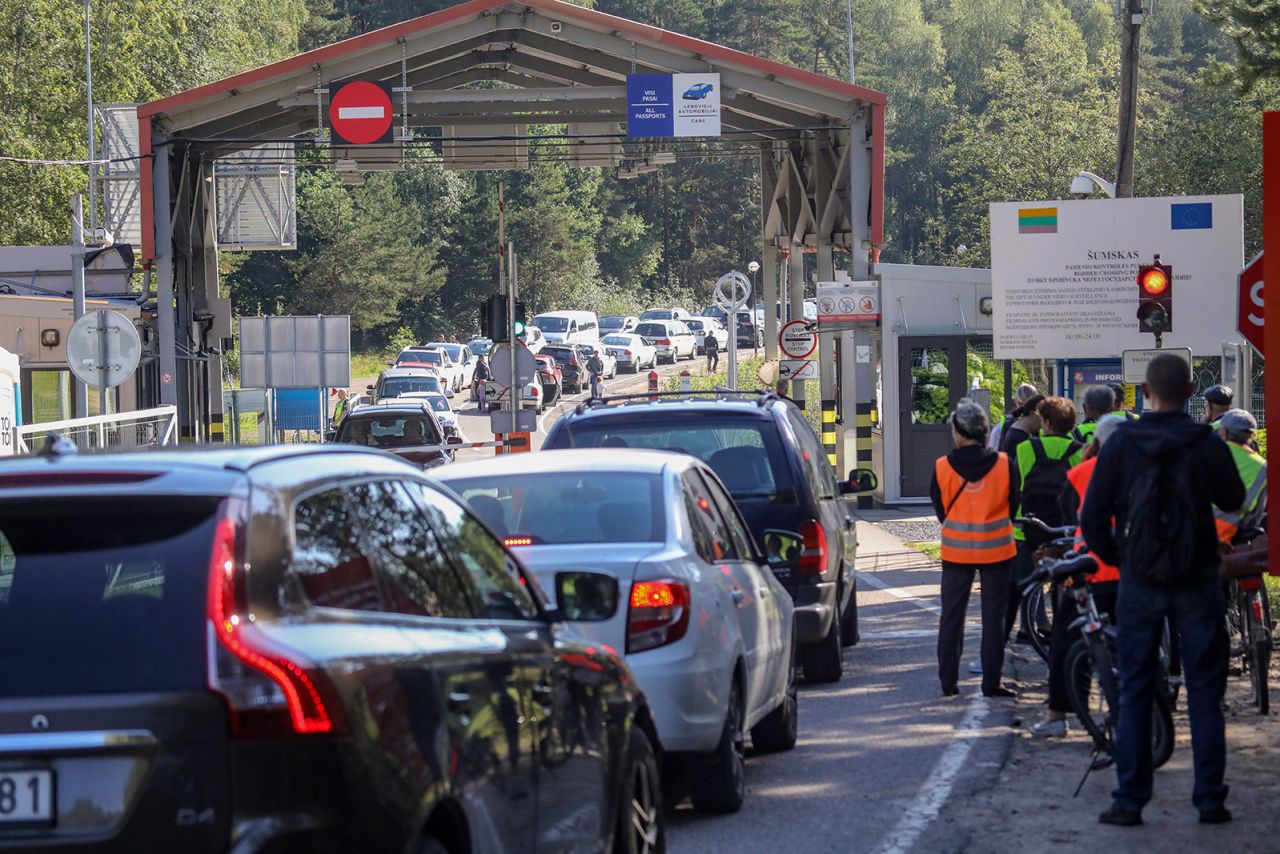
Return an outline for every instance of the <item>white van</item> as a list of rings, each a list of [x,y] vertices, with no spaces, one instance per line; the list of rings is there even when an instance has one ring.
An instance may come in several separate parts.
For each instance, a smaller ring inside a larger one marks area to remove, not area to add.
[[[530,325],[540,329],[548,344],[596,344],[600,338],[598,318],[594,312],[586,311],[559,311],[539,314],[530,321]]]

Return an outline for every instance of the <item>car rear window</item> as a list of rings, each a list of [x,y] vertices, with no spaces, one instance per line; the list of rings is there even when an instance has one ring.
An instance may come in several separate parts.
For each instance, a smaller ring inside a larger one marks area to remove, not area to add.
[[[665,323],[656,323],[650,322],[639,324],[635,330],[635,334],[645,337],[666,337],[668,328]]]
[[[689,454],[708,464],[717,474],[735,499],[766,498],[782,503],[795,502],[795,491],[786,461],[786,451],[775,423],[757,418],[723,416],[717,413],[668,413],[662,406],[624,414],[610,417],[596,417],[560,425],[546,447],[550,449],[619,447],[663,450]]]
[[[0,648],[5,664],[0,684],[1,697],[200,689],[205,684],[205,605],[210,549],[216,520],[217,498],[163,497],[123,501],[58,499],[0,503]]]
[[[406,414],[387,413],[374,416],[360,414],[349,416],[343,422],[337,442],[385,449],[417,446],[439,443],[439,438],[434,417],[424,413]]]
[[[501,475],[447,480],[448,485],[462,496],[473,512],[501,536],[531,536],[534,545],[553,544],[636,542],[662,542],[665,537],[661,481],[658,475],[644,473],[591,471],[587,472],[544,473],[519,476]]]
[[[385,378],[378,392],[379,396],[385,398],[394,398],[412,392],[443,392],[442,381],[438,377],[426,376],[421,377],[391,377]]]

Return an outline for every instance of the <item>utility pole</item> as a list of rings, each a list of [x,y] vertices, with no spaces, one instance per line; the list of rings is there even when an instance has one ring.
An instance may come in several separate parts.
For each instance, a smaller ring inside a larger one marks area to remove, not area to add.
[[[853,10],[853,0],[846,0],[847,25],[848,70],[850,83],[856,83],[856,69],[854,51]]]
[[[71,258],[73,317],[76,322],[86,314],[84,216],[82,197],[75,193],[71,198]],[[73,417],[79,418],[88,417],[88,388],[84,381],[73,375],[74,390],[73,401]]]
[[[1144,18],[1141,0],[1120,0],[1122,8],[1121,17],[1121,82],[1116,164],[1116,198],[1129,198],[1133,197],[1134,161],[1136,134],[1138,82],[1138,70],[1140,47],[1140,29]]]
[[[96,139],[94,122],[91,47],[91,17],[90,0],[85,0],[84,10],[85,40],[85,73],[87,108],[88,172],[89,181],[88,188],[88,222],[84,224],[90,227],[90,233],[97,224],[96,190],[94,185],[96,152]]]

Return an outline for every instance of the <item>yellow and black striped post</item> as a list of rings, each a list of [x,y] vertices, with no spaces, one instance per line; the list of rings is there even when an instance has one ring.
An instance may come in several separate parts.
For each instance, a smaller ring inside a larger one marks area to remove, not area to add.
[[[821,404],[821,440],[828,460],[833,470],[838,470],[837,448],[836,412],[837,402],[833,399],[822,399]]]
[[[215,412],[210,414],[209,437],[210,443],[221,443],[225,442],[224,435],[223,413]]]
[[[854,467],[859,468],[871,468],[873,461],[872,426],[873,422],[873,403],[869,401],[859,401],[856,407],[856,463]],[[873,505],[872,495],[863,495],[858,497],[858,509],[870,509]]]

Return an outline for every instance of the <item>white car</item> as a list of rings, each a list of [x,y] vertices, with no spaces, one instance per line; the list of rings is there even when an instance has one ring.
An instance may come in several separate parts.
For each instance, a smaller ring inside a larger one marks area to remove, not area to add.
[[[452,410],[448,397],[444,394],[437,392],[412,392],[402,395],[400,399],[421,399],[430,405],[445,437],[461,436],[457,413]]]
[[[614,333],[600,339],[604,349],[613,355],[620,369],[625,368],[635,371],[657,367],[657,349],[637,334]]]
[[[645,310],[639,318],[640,321],[657,320],[680,320],[689,318],[692,315],[684,309],[676,307],[677,308],[650,308]]]
[[[639,318],[632,316],[608,315],[599,317],[599,328],[602,336],[615,333],[631,333],[639,322]]]
[[[693,334],[683,322],[678,320],[662,320],[658,321],[643,321],[637,326],[635,334],[639,335],[646,343],[655,347],[660,360],[669,360],[674,364],[682,358],[696,359],[697,342]]]
[[[485,401],[480,411],[505,409],[507,405],[507,387],[502,386],[491,379],[485,383]],[[536,413],[544,412],[546,405],[545,395],[541,383],[536,380],[524,386],[521,407],[534,409]]]
[[[366,386],[373,403],[398,398],[410,393],[437,392],[451,397],[454,393],[447,380],[434,369],[419,367],[396,367],[383,370],[374,385]]]
[[[770,570],[732,499],[710,467],[688,455],[655,451],[609,448],[548,451],[451,466],[439,475],[533,572],[544,591],[556,591],[556,575],[569,569],[607,574],[617,581],[616,613],[603,622],[573,624],[587,638],[623,651],[638,686],[650,700],[660,744],[668,756],[697,763],[689,777],[695,809],[728,813],[739,809],[745,793],[743,758],[747,731],[757,752],[791,749],[797,732],[794,615],[791,597]]]
[[[536,355],[546,346],[547,340],[541,329],[531,325],[526,328],[526,332],[522,339],[530,352]]]
[[[714,318],[704,316],[688,318],[684,322],[695,335],[697,353],[705,353],[705,337],[710,334],[715,338],[720,352],[725,353],[728,347],[728,331]]]
[[[448,353],[451,358],[458,367],[461,381],[461,388],[469,388],[472,383],[477,362],[474,354],[468,346],[463,344],[446,342],[432,342],[427,345],[428,348],[441,349]]]
[[[447,352],[436,347],[425,347],[416,346],[403,349],[396,359],[396,366],[408,365],[425,367],[436,370],[446,382],[452,391],[459,391],[463,386],[461,368]]]
[[[618,372],[619,367],[617,359],[614,354],[610,352],[608,348],[597,345],[580,345],[580,349],[589,362],[592,355],[596,353],[598,348],[603,368],[602,377],[607,379],[616,377]]]

